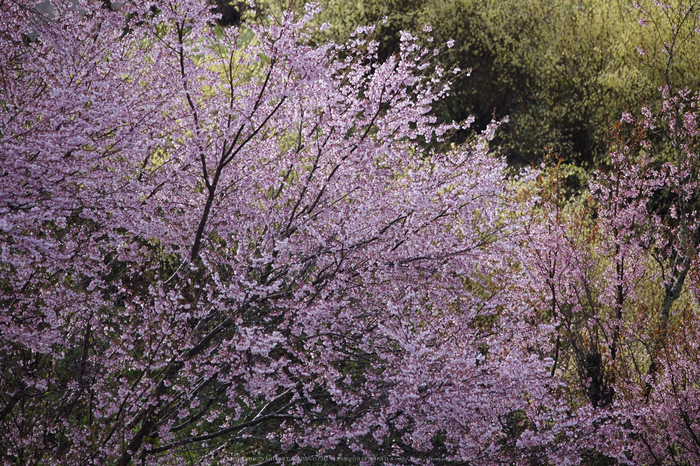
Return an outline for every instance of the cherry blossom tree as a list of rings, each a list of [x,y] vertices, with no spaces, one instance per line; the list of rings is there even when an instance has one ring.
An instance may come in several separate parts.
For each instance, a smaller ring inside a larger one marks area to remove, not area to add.
[[[635,145],[638,153],[623,143],[613,163],[627,173],[632,166],[637,175],[631,176],[622,184],[624,196],[606,193],[625,209],[622,222],[627,222],[628,230],[636,231],[637,243],[651,260],[658,285],[650,319],[643,325],[639,322],[631,328],[629,341],[642,342],[644,347],[638,348],[636,360],[644,364],[637,370],[641,375],[639,383],[628,380],[622,385],[628,394],[620,405],[629,419],[625,426],[633,439],[625,456],[632,461],[658,465],[671,464],[694,464],[700,461],[698,410],[700,396],[697,373],[698,350],[697,346],[698,306],[697,256],[700,245],[698,174],[698,96],[687,89],[678,91],[676,70],[680,54],[696,39],[699,3],[654,2],[654,9],[634,4],[643,13],[642,26],[652,24],[659,37],[663,59],[659,67],[664,83],[661,89],[664,100],[662,108],[655,114],[645,108],[637,118],[624,114],[622,121],[633,128],[632,133],[640,134]]]
[[[510,458],[520,461],[566,461],[566,454],[545,446],[553,443],[552,416],[560,404],[549,397],[552,379],[542,347],[547,332],[521,294],[527,276],[517,267],[526,209],[514,208],[515,181],[504,174],[504,161],[489,155],[488,143],[498,123],[462,147],[440,150],[444,134],[462,124],[437,125],[430,106],[448,92],[447,73],[432,61],[438,52],[404,32],[399,53],[380,64],[369,28],[361,28],[344,44],[311,45],[315,30],[308,23],[318,7],[308,6],[304,17],[287,14],[266,26],[220,29],[206,4],[194,0],[138,2],[52,1],[43,14],[29,0],[0,0],[0,196],[0,374],[0,455],[7,464],[234,464],[253,454],[301,457],[305,455],[345,455],[460,458],[471,463],[485,464]]]
[[[643,324],[639,322],[631,328],[630,341],[643,341],[643,348],[637,348],[637,360],[647,365],[640,367],[642,391],[636,390],[637,397],[625,399],[629,418],[640,439],[635,457],[651,464],[674,464],[685,461],[694,463],[700,460],[697,439],[697,401],[700,394],[696,381],[697,344],[693,343],[698,323],[697,252],[700,245],[700,226],[697,219],[699,203],[697,161],[698,137],[698,98],[685,90],[672,97],[666,87],[664,106],[656,117],[646,110],[636,120],[625,114],[622,119],[635,125],[637,130],[664,136],[665,145],[642,141],[642,154],[637,160],[637,173],[623,183],[625,207],[621,220],[635,232],[636,244],[647,252],[649,273],[655,274],[658,287],[650,321]],[[625,157],[620,154],[621,163],[626,164]],[[625,388],[631,393],[630,386],[628,381]]]
[[[529,228],[529,239],[524,261],[532,277],[532,302],[545,321],[555,326],[552,376],[562,378],[576,424],[570,435],[578,436],[580,449],[606,454],[624,464],[694,464],[698,462],[698,425],[697,346],[694,342],[698,323],[697,254],[700,243],[697,160],[698,136],[698,98],[685,91],[673,95],[664,87],[664,105],[656,115],[644,107],[638,118],[626,113],[612,131],[609,169],[598,172],[590,183],[590,190],[575,201],[564,200],[556,188],[562,167],[552,168],[550,179],[540,180],[542,196],[536,207],[537,220]]]

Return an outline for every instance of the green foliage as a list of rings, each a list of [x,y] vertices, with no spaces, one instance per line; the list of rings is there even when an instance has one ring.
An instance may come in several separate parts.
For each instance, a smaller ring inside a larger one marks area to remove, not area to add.
[[[318,21],[329,23],[330,27],[319,41],[346,37],[359,25],[376,24],[375,36],[380,45],[380,58],[388,56],[398,48],[399,30],[419,33],[427,23],[433,26],[432,35],[447,68],[473,69],[471,76],[464,74],[454,78],[452,97],[441,103],[437,113],[445,120],[463,120],[474,114],[477,128],[483,128],[495,117],[510,116],[510,122],[499,130],[498,140],[511,163],[518,166],[540,163],[547,153],[561,154],[567,162],[590,170],[605,160],[607,128],[626,111],[636,112],[641,106],[661,102],[658,87],[665,82],[669,56],[662,51],[664,42],[677,30],[676,54],[672,58],[668,71],[676,87],[697,87],[697,77],[700,72],[700,42],[694,36],[681,43],[693,26],[692,21],[672,26],[678,19],[653,7],[651,0],[642,4],[643,10],[637,10],[628,1],[576,0],[382,0],[321,0],[323,11]],[[258,7],[276,15],[286,8],[301,8],[304,2],[289,0],[267,0]],[[638,24],[643,11],[647,11],[648,27]],[[464,132],[454,135],[459,143],[470,134]],[[456,46],[448,50],[443,44],[453,38]],[[640,56],[637,46],[648,53]]]

